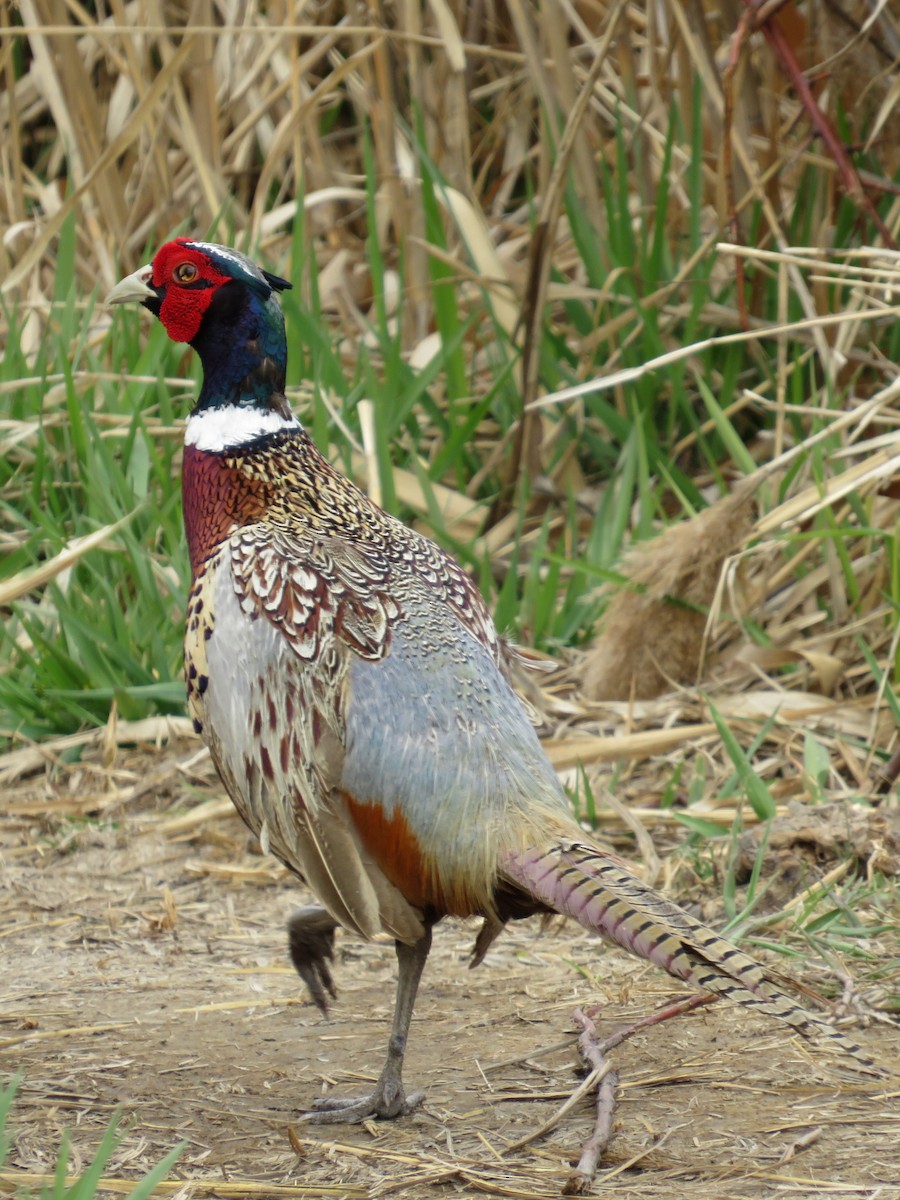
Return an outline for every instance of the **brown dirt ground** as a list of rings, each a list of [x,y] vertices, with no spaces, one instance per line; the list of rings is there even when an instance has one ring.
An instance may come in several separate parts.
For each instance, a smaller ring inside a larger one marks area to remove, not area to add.
[[[577,1085],[578,1058],[571,1015],[577,1003],[601,1002],[604,1032],[643,1014],[674,994],[668,979],[568,926],[542,931],[536,921],[513,927],[476,972],[465,969],[475,927],[451,922],[439,927],[414,1021],[405,1077],[428,1091],[425,1105],[411,1119],[362,1127],[306,1127],[298,1121],[305,1107],[325,1089],[361,1090],[380,1068],[393,996],[394,950],[341,937],[337,967],[340,996],[327,1023],[308,1002],[286,956],[285,919],[304,894],[276,864],[260,857],[236,816],[191,806],[219,795],[209,765],[194,745],[176,743],[147,757],[63,768],[7,789],[0,811],[0,1075],[25,1072],[12,1123],[15,1136],[6,1172],[50,1172],[63,1130],[71,1129],[75,1167],[88,1163],[116,1106],[134,1121],[107,1175],[136,1179],[182,1138],[188,1144],[170,1176],[179,1195],[401,1196],[410,1200],[456,1195],[556,1197],[592,1124],[592,1104],[583,1101],[545,1138],[505,1155],[504,1149],[549,1119]],[[720,1005],[645,1032],[612,1053],[621,1076],[615,1135],[592,1191],[623,1199],[852,1196],[900,1200],[900,1090],[832,1069],[833,1056],[733,1007]],[[900,1029],[877,1024],[857,1036],[884,1063],[900,1063]],[[0,1194],[15,1187],[7,1173]]]

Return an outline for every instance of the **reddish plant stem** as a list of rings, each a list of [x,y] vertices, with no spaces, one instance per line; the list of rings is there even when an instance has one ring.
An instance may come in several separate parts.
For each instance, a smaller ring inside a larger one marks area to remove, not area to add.
[[[619,1076],[617,1071],[613,1070],[600,1078],[597,1086],[596,1115],[593,1133],[584,1144],[577,1164],[562,1190],[562,1195],[580,1195],[587,1189],[594,1177],[601,1159],[613,1135],[613,1121]],[[593,1018],[599,1010],[599,1005],[586,1010],[581,1008],[575,1009],[574,1020],[581,1030],[579,1037],[579,1052],[592,1071],[598,1071],[605,1063],[605,1043],[600,1042]]]
[[[753,16],[770,47],[789,79],[796,94],[835,162],[847,193],[855,204],[865,210],[877,227],[886,247],[896,249],[896,243],[865,190],[858,174],[833,126],[819,105],[789,41],[772,13],[767,12],[760,21],[758,0],[743,0],[746,6]]]

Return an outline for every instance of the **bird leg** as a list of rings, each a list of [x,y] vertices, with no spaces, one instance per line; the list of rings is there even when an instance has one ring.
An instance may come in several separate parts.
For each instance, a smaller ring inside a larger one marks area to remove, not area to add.
[[[323,1097],[314,1102],[314,1110],[301,1118],[310,1123],[324,1124],[329,1122],[352,1124],[371,1118],[392,1119],[412,1112],[424,1099],[424,1092],[417,1092],[406,1097],[401,1078],[408,1031],[418,987],[431,944],[431,929],[429,925],[420,939],[411,946],[399,941],[395,943],[398,960],[398,979],[394,1015],[385,1064],[373,1091],[369,1096],[358,1099]]]
[[[316,905],[309,905],[295,910],[288,922],[290,956],[294,966],[306,985],[312,1000],[326,1017],[329,1009],[326,993],[336,1000],[337,993],[329,965],[334,959],[334,934],[337,924],[326,910]]]

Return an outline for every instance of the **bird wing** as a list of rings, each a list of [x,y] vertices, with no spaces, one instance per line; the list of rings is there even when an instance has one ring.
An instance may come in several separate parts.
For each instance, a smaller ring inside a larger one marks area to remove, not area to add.
[[[546,812],[573,834],[564,794],[521,704],[500,669],[501,653],[483,603],[466,595],[466,577],[428,542],[427,570],[389,557],[379,548],[318,534],[305,536],[270,525],[245,527],[230,538],[215,587],[216,634],[202,649],[218,661],[207,672],[219,693],[204,700],[218,709],[208,728],[231,731],[230,745],[220,737],[213,754],[241,812],[279,857],[303,874],[336,919],[368,936],[385,922],[385,908],[401,894],[414,909],[464,914],[492,911],[498,856],[512,838],[516,847],[532,843],[538,829],[547,838]],[[219,637],[225,621],[230,627],[229,637]]]
[[[446,603],[438,602],[424,582],[408,583],[400,597],[401,613],[392,625],[389,652],[379,660],[354,659],[348,671],[345,713],[345,753],[341,783],[363,839],[406,895],[444,911],[465,915],[492,910],[499,852],[512,837],[517,845],[529,839],[543,817],[550,812],[572,832],[565,796],[521,703],[497,665],[490,649],[465,627]]]
[[[415,941],[422,934],[421,916],[386,877],[358,836],[339,785],[344,755],[344,699],[348,664],[355,655],[381,653],[392,606],[370,579],[362,580],[367,565],[350,554],[337,565],[319,542],[290,538],[261,526],[245,528],[231,537],[208,564],[189,610],[186,655],[190,705],[226,787],[243,819],[259,838],[262,846],[304,877],[337,921],[367,938],[384,931],[404,941]],[[197,611],[212,616],[193,620]]]

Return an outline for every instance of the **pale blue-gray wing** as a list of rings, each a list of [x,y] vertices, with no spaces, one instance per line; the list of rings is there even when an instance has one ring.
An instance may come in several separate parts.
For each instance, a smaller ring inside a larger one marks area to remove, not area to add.
[[[546,833],[548,813],[573,831],[564,793],[523,706],[484,645],[465,629],[447,606],[430,603],[427,594],[414,600],[404,595],[403,617],[392,626],[389,655],[377,661],[354,660],[346,680],[345,719],[345,752],[340,788],[358,805],[366,806],[395,827],[399,824],[414,838],[430,870],[453,891],[461,890],[488,904],[495,885],[498,856],[511,837],[520,845],[534,826]],[[377,836],[377,820],[370,820],[362,832]]]

